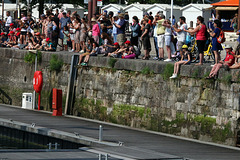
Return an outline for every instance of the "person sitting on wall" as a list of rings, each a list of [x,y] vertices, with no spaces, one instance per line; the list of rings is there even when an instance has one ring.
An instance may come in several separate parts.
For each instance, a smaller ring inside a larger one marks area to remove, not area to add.
[[[109,53],[108,52],[108,57],[120,58],[122,56],[118,54],[118,52],[120,48],[119,44],[120,43],[116,42],[115,42],[113,47],[112,45],[113,52]]]
[[[56,49],[51,41],[51,39],[50,38],[46,38],[47,46],[45,48],[46,51],[56,51]]]
[[[90,54],[91,54],[91,53],[93,49],[93,43],[94,39],[92,38],[91,37],[88,41],[87,45],[84,45],[83,49],[85,53],[84,53],[79,56],[79,61],[78,65],[80,65],[84,57]]]
[[[81,63],[81,66],[86,66],[89,64],[87,64],[89,60],[90,56],[97,56],[99,52],[99,48],[97,42],[93,42],[93,46],[92,50],[90,54],[86,55],[83,63]]]
[[[8,39],[5,33],[3,31],[0,35],[0,47],[6,47],[6,44]]]
[[[232,51],[232,47],[229,45],[228,44],[225,48],[226,50],[226,57],[224,61],[220,61],[216,64],[213,67],[208,77],[206,78],[209,79],[214,78],[217,74],[219,70],[222,67],[224,67],[228,68],[234,64],[235,57],[233,56],[234,54]]]
[[[174,70],[173,75],[169,78],[172,79],[177,78],[177,75],[179,71],[180,65],[183,65],[190,64],[192,60],[192,56],[191,52],[188,51],[188,47],[187,45],[183,45],[182,48],[183,54],[181,55],[181,59],[180,61],[175,63],[174,66]]]
[[[39,36],[41,35],[40,32],[37,32],[35,35],[33,43],[34,45],[34,49],[40,49],[42,44],[42,38]]]
[[[17,39],[15,35],[14,31],[10,31],[9,41],[8,42],[7,47],[11,47],[17,44]]]
[[[232,53],[229,54],[232,55],[235,57],[235,64],[229,67],[231,69],[236,69],[240,68],[240,62],[238,62],[238,60],[240,57],[240,55],[236,55],[236,53],[239,53],[240,51],[240,44],[235,51],[236,51],[235,54],[230,54]]]
[[[135,51],[133,47],[132,45],[131,47],[131,43],[128,39],[125,43],[125,47],[127,48],[126,51],[122,57],[124,59],[134,59],[136,56]]]

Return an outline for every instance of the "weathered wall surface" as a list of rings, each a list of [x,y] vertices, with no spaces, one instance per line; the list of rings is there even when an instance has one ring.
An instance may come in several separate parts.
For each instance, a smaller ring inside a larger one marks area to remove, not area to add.
[[[207,80],[203,78],[211,71],[211,67],[201,66],[196,67],[192,65],[181,67],[181,76],[177,79],[170,81],[168,77],[172,74],[173,65],[156,62],[136,60],[124,60],[120,59],[116,60],[100,57],[93,57],[89,63],[89,67],[79,68],[76,92],[76,101],[72,113],[77,116],[97,119],[130,126],[164,132],[186,137],[225,144],[235,146],[237,142],[237,133],[239,130],[240,90],[239,84],[240,76],[239,70],[226,71],[221,68],[220,75],[217,80]],[[21,105],[21,93],[24,92],[32,91],[32,78],[34,71],[34,66],[24,62],[24,51],[14,51],[6,49],[1,49],[0,60],[0,87],[14,99],[12,104]],[[60,72],[50,71],[49,68],[50,53],[42,53],[43,60],[39,67],[43,72],[44,80],[42,104],[46,110],[51,110],[51,89],[55,87],[63,90],[63,102],[65,105],[65,99],[69,73],[69,63],[71,58],[71,54],[59,54],[65,63]]]

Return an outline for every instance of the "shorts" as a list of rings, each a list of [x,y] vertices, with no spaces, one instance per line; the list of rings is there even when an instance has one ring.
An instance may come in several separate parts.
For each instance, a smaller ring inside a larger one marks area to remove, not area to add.
[[[190,60],[187,64],[187,65],[191,64],[191,62]],[[187,60],[182,60],[185,61],[189,61]]]
[[[170,46],[171,40],[171,36],[166,36],[164,37],[165,39],[165,44],[166,46]]]
[[[75,43],[80,43],[80,31],[76,31],[75,36]]]
[[[21,31],[21,35],[26,35],[27,33],[27,31]]]
[[[121,45],[124,45],[125,39],[125,34],[117,34],[117,41],[121,47]]]
[[[205,43],[206,45],[206,40],[197,40],[197,45],[199,54],[203,54],[204,53]]]
[[[234,44],[233,49],[233,51],[237,51],[237,50],[239,43],[237,40]]]
[[[158,47],[160,48],[164,48],[164,34],[160,35],[158,35],[157,38]]]
[[[81,33],[80,40],[80,42],[85,42],[87,37],[86,33]]]
[[[70,39],[73,40],[75,39],[75,34],[70,34]]]
[[[62,39],[64,38],[64,35],[62,31],[64,30],[62,29],[61,28],[59,36],[61,40]]]
[[[182,46],[186,43],[179,41],[178,41],[178,51],[182,51]]]

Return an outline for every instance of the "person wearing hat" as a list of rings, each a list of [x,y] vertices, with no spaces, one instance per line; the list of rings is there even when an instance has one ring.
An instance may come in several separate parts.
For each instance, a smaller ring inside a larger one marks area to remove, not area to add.
[[[10,34],[7,47],[11,47],[16,44],[17,44],[17,39],[15,35],[15,32],[14,31],[10,31],[9,34]]]
[[[235,51],[235,54],[229,53],[231,54],[229,55],[233,55],[235,58],[235,64],[229,67],[231,69],[239,69],[240,67],[240,61],[238,64],[238,60],[240,57],[240,55],[236,55],[236,53],[239,53],[240,51],[240,47],[239,45]],[[226,47],[225,46],[225,48],[226,48]]]
[[[14,31],[15,33],[16,29],[14,27],[14,23],[11,23],[9,29],[9,31]]]
[[[114,22],[113,25],[117,27],[117,40],[120,45],[120,46],[124,44],[125,40],[125,31],[126,23],[124,19],[124,15],[125,14],[121,13],[119,15],[119,21],[118,23]]]
[[[11,16],[9,11],[6,12],[7,20],[5,22],[5,27],[7,35],[9,32],[9,28],[11,23],[13,23],[13,20]]]
[[[37,32],[35,35],[33,43],[34,47],[34,49],[40,49],[40,47],[42,44],[42,38],[39,36],[41,35],[40,32]]]
[[[192,56],[191,52],[188,51],[188,47],[187,45],[183,45],[182,47],[183,53],[181,56],[181,60],[180,61],[175,63],[174,66],[174,70],[173,75],[169,78],[172,79],[177,78],[177,75],[179,71],[181,65],[183,65],[190,64],[192,60]]]
[[[206,78],[209,79],[214,78],[217,74],[220,68],[222,67],[226,68],[230,68],[234,63],[235,59],[234,54],[232,51],[232,47],[229,45],[228,44],[225,48],[226,52],[226,56],[224,60],[225,61],[221,61],[221,59],[217,64],[216,63],[213,67],[208,77]]]
[[[91,19],[92,31],[92,37],[97,44],[99,44],[100,29],[98,23],[97,23],[95,18],[93,18]]]
[[[133,47],[132,45],[131,47],[131,43],[128,39],[125,43],[127,50],[126,51],[126,55],[125,55],[121,58],[126,59],[134,59],[136,57],[136,53]]]
[[[0,47],[5,47],[6,45],[7,39],[8,39],[5,33],[3,31],[0,35]]]
[[[114,43],[117,42],[117,27],[114,25],[112,25],[113,27],[112,34]],[[119,22],[118,14],[114,14],[113,18],[111,20],[112,24],[114,23],[118,24]]]
[[[51,41],[51,39],[50,38],[46,38],[47,46],[45,48],[46,51],[56,51],[56,49]]]

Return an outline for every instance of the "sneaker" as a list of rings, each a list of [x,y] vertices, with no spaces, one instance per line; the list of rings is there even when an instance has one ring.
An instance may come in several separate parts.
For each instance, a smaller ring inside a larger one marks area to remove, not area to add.
[[[158,61],[164,61],[164,58],[159,58]]]
[[[84,53],[84,50],[82,50],[78,53]]]
[[[88,63],[84,62],[83,66],[87,66],[87,64]]]
[[[84,66],[86,64],[83,62],[82,61],[81,66]]]
[[[76,50],[73,49],[68,52],[74,52]]]
[[[158,60],[159,58],[158,57],[154,57],[153,60]]]
[[[164,62],[171,62],[173,60],[169,59],[165,59],[167,60],[164,60]]]
[[[170,78],[171,79],[177,78],[177,74],[173,74]]]

